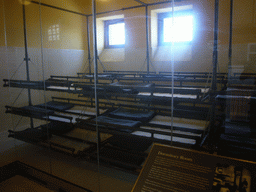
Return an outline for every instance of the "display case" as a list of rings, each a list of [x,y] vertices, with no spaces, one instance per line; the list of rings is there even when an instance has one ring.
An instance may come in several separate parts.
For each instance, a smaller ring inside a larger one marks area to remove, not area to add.
[[[85,2],[76,0],[57,1],[45,0],[31,1],[1,0],[1,49],[3,86],[1,87],[2,109],[0,116],[2,122],[1,141],[4,151],[11,150],[15,160],[22,160],[32,166],[93,191],[130,191],[146,160],[152,147],[155,143],[254,161],[255,144],[254,139],[254,93],[255,75],[254,44],[255,38],[252,32],[255,27],[254,9],[255,3],[249,0],[245,3],[229,1],[221,2],[217,0],[201,1],[188,0],[172,1],[135,0],[129,2],[118,0]],[[243,17],[238,16],[242,10],[248,10]],[[73,179],[72,170],[79,173]],[[89,180],[82,185],[84,176]],[[120,188],[124,183],[125,189]],[[111,184],[112,179],[116,186]],[[91,173],[93,178],[88,178]]]

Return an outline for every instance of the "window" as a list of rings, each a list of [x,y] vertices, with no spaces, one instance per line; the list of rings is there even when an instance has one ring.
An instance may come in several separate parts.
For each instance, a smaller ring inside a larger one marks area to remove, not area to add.
[[[53,25],[48,28],[48,41],[53,41],[60,40],[60,29],[58,24],[54,25]]]
[[[187,10],[185,11],[175,11],[173,14],[172,12],[160,13],[158,15],[158,45],[169,45],[172,43],[176,43],[174,44],[181,43],[188,43],[192,41],[193,37],[193,17],[192,10]]]
[[[125,26],[124,19],[115,19],[113,20],[108,20],[104,22],[104,30],[105,44],[105,48],[119,48],[124,47],[125,43]]]

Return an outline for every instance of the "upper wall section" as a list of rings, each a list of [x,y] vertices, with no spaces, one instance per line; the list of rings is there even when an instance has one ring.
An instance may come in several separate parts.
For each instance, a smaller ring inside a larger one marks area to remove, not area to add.
[[[35,3],[31,3],[25,6],[26,14],[28,44],[29,48],[40,48],[42,43],[43,48],[52,49],[68,49],[83,50],[87,51],[87,16],[89,20],[90,31],[91,51],[93,46],[92,39],[92,19],[91,15],[92,9],[90,0],[36,0],[42,3],[41,7]],[[135,1],[117,0],[96,0],[97,12],[97,18],[109,17],[117,15],[123,15],[126,27],[126,44],[124,48],[118,49],[106,50],[102,44],[98,46],[100,57],[109,70],[138,70],[144,65],[146,57],[146,28],[145,7]],[[193,41],[190,45],[179,49],[175,49],[174,54],[176,58],[175,70],[180,71],[180,70],[209,71],[212,65],[212,61],[214,20],[214,4],[215,0],[185,0],[175,2],[175,6],[192,5],[195,19],[195,29]],[[234,1],[233,36],[233,64],[238,65],[247,61],[247,47],[249,43],[256,43],[256,38],[255,33],[256,27],[255,0],[245,0],[243,1]],[[0,46],[7,45],[13,47],[24,47],[23,14],[22,6],[18,0],[4,0],[0,2],[1,9],[0,14],[1,19],[0,24]],[[157,18],[153,22],[154,10],[170,8],[172,3],[165,3],[152,6],[149,6],[149,14],[150,58],[157,71],[170,70],[170,63],[171,59],[170,48],[166,47],[159,47],[157,44],[157,38],[153,37],[157,32],[156,26]],[[221,71],[225,72],[227,68],[227,61],[229,37],[230,8],[229,1],[220,1],[219,14],[219,61]],[[163,2],[163,0],[141,0],[146,3],[154,3]],[[98,31],[98,38],[101,38],[99,42],[104,42],[102,33]],[[50,6],[58,7],[72,11],[67,12],[56,9]],[[134,9],[125,9],[129,7],[134,7]],[[70,13],[77,12],[82,14]],[[47,4],[51,6],[42,5]]]
[[[1,7],[0,14],[0,46],[4,46],[6,44],[5,41],[6,40],[5,33],[6,35],[5,26],[5,12],[4,3],[2,0],[0,3],[0,9]]]
[[[91,0],[41,0],[42,5],[43,4],[52,5],[50,6],[58,7],[64,9],[70,10],[71,11],[80,13],[85,14],[91,14],[92,7]],[[39,0],[35,0],[38,2],[40,2]]]
[[[29,46],[34,47],[38,47],[41,41],[40,38],[40,21],[42,21],[42,33],[44,41],[44,47],[57,48],[85,49],[86,45],[86,17],[58,10],[48,7],[42,6],[40,11],[38,4],[30,3],[25,6],[26,12],[29,41],[30,41]],[[18,0],[5,0],[0,2],[1,10],[0,30],[1,34],[0,44],[2,47],[5,43],[4,36],[4,16],[6,21],[6,27],[8,46],[24,47],[23,36],[23,29],[22,6]],[[256,5],[254,0],[245,0],[243,1],[234,1],[233,36],[233,43],[237,44],[255,42],[255,37],[254,32],[256,28]],[[145,12],[142,7],[140,12],[139,9],[131,9],[125,13],[126,24],[129,31],[127,31],[127,38],[132,39],[136,42],[137,46],[145,46],[145,43],[142,43],[140,36],[145,33],[143,28]],[[41,3],[69,10],[87,15],[91,15],[91,1],[77,0],[42,0]],[[187,4],[192,3],[194,7],[197,16],[196,17],[202,21],[198,27],[202,30],[207,26],[209,26],[209,21],[215,19],[212,18],[214,9],[214,0],[202,1],[203,0],[197,1],[187,0],[183,2]],[[229,29],[229,1],[220,1],[219,28],[219,43],[224,44],[228,43]],[[134,6],[142,6],[135,1],[115,0],[96,0],[97,12],[98,13],[106,12]],[[60,35],[62,41],[51,42],[47,42],[48,38],[48,29],[55,25],[59,25]],[[167,3],[154,6],[150,6],[150,9],[162,8],[170,6],[170,4]],[[138,29],[136,33],[131,34],[130,31],[134,29],[139,24],[141,30]],[[162,2],[158,1],[144,0],[145,3],[151,3]],[[110,15],[120,14],[120,12],[112,12]],[[176,4],[183,4],[181,1],[181,3],[177,2]],[[98,15],[98,17],[102,17],[104,15]],[[131,42],[130,39],[126,42]],[[206,40],[201,38],[202,41]]]
[[[73,49],[84,50],[87,46],[86,17],[84,16],[60,10],[45,6],[39,6],[39,4],[34,3],[30,3],[25,6],[25,15],[26,19],[27,35],[28,47],[35,48],[41,47],[41,43],[43,43],[43,48],[62,49]],[[1,18],[2,18],[5,17],[6,30],[7,40],[7,46],[16,47],[24,47],[24,34],[23,11],[23,5],[16,0],[4,0],[4,11],[1,11]],[[78,6],[71,1],[62,1],[61,5],[64,4],[68,7],[73,8]],[[4,37],[4,25],[3,20],[1,19],[1,36]],[[1,38],[1,42],[1,46],[5,45],[5,41]]]

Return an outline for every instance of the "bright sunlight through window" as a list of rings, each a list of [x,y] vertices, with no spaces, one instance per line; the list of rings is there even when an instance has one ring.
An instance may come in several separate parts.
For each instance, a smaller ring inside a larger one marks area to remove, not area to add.
[[[171,18],[164,18],[163,21],[163,28],[164,36],[163,40],[165,43],[172,42],[187,42],[192,41],[193,35],[193,16],[189,15],[191,16],[183,16]],[[174,19],[174,24],[172,23],[173,21]]]
[[[125,24],[123,23],[116,23],[118,24],[113,24],[109,25],[109,45],[124,45],[125,43]]]

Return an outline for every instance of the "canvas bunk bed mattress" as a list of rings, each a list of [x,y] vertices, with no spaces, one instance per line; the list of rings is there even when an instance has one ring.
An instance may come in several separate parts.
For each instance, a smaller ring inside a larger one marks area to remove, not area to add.
[[[116,76],[112,74],[111,74],[98,74],[97,77],[100,78],[112,78]],[[90,78],[94,78],[94,75],[85,75],[85,77]]]
[[[209,124],[209,121],[201,120],[190,119],[184,118],[173,117],[173,122],[173,126],[176,127],[182,127],[188,129],[203,131],[206,129]],[[172,118],[172,117],[168,116],[165,116],[157,115],[148,123],[152,124],[168,126],[171,126]]]
[[[163,93],[155,93],[151,94],[150,92],[140,92],[139,91],[138,96],[152,96],[156,99],[160,99],[164,100],[166,98],[172,98],[172,97],[176,98],[185,99],[194,99],[194,100],[198,98],[198,96],[196,95],[183,94],[179,94]]]
[[[52,90],[67,91],[81,91],[82,89],[81,88],[77,88],[70,86],[72,87],[58,86],[48,86],[47,85],[46,90]]]
[[[54,101],[50,101],[42,104],[36,105],[36,107],[44,108],[54,110],[64,111],[70,109],[74,107],[74,104],[67,103],[63,102]]]
[[[170,128],[163,128],[155,127],[145,126],[141,126],[140,129],[144,129],[145,131],[145,132],[156,134],[161,134],[161,132],[164,134],[169,135],[173,134],[171,133],[178,135],[185,135],[187,136],[197,138],[195,137],[199,137],[202,135],[199,133],[188,132],[184,131],[178,130],[173,129],[173,130]],[[144,132],[143,130],[139,130],[143,132]]]
[[[96,108],[87,107],[83,106],[75,106],[72,108],[64,111],[67,111],[65,112],[77,113],[83,115],[96,115]],[[99,109],[99,114],[102,114],[106,112],[108,110],[104,109]]]
[[[171,136],[172,138],[172,141],[186,144],[190,144],[194,145],[196,141],[196,139],[200,138],[202,134],[196,133],[187,132],[178,130],[165,129],[161,128],[144,126],[142,126],[139,128],[146,130],[144,131],[142,130],[133,132],[132,134],[135,135],[147,137],[151,137],[162,140],[171,141]],[[172,136],[172,132],[175,135],[173,136]],[[157,133],[154,133],[154,131],[157,131]],[[176,135],[181,135],[179,136],[174,136]],[[160,133],[162,132],[163,134]]]
[[[22,107],[19,109],[24,110],[23,112],[29,115],[42,116],[46,114],[49,115],[49,114],[53,114],[54,112],[53,110],[47,109],[42,108],[34,106],[26,106]]]
[[[144,111],[132,110],[120,108],[109,113],[108,116],[115,118],[118,118],[131,120],[143,122],[147,122],[153,118],[155,114],[154,112],[150,111]]]
[[[66,136],[76,139],[78,139],[93,143],[97,143],[97,132],[83,129],[77,128],[74,129],[69,132],[64,134]],[[110,138],[113,135],[105,133],[100,133],[100,138],[102,143],[103,142]]]
[[[54,149],[60,150],[61,151],[70,153],[76,155],[87,150],[91,149],[94,145],[89,144],[85,142],[75,141],[77,140],[72,140],[68,138],[60,137],[62,136],[53,135],[50,139],[44,142],[42,142],[38,143],[44,146],[50,147]]]
[[[124,74],[124,75],[117,78],[119,80],[129,79],[134,78],[132,79],[137,78],[141,78],[141,75],[140,75],[136,73],[132,74]]]
[[[196,82],[207,82],[207,78],[203,77],[197,77],[193,75],[192,76],[190,75],[174,75],[172,78],[172,75],[163,75],[163,77],[162,75],[163,79],[169,79],[169,80],[173,79],[177,81],[181,81]]]
[[[117,82],[109,84],[109,86],[113,87],[128,88],[135,89],[144,88],[148,88],[152,87],[153,84],[149,83],[144,83],[128,82]]]
[[[10,130],[8,131],[9,133],[8,137],[11,137],[22,140],[34,142],[38,142],[42,141],[47,140],[48,136],[49,137],[46,132],[41,129],[33,128],[27,128],[27,129],[20,131],[14,131]]]
[[[45,125],[41,128],[29,128],[22,131],[9,131],[9,137],[13,137],[13,138],[22,140],[28,142],[36,143],[40,145],[49,147],[73,154],[77,154],[92,148],[97,142],[97,133],[94,131],[87,130],[76,128],[71,130],[63,128],[64,129],[60,130],[61,127],[57,127],[60,125],[47,124],[49,125]],[[110,138],[113,135],[101,133],[101,142],[103,142]],[[58,135],[54,135],[54,133]]]
[[[42,129],[36,128],[30,128],[20,131],[15,131],[9,130],[9,137],[20,138],[27,139],[34,142],[38,142],[41,141],[46,140],[50,137],[52,137],[53,132],[56,134],[67,136],[71,138],[82,140],[87,142],[96,143],[97,143],[97,133],[94,131],[87,130],[78,128],[65,129],[64,126],[62,130],[57,130],[59,129],[55,127],[55,128],[54,132],[51,127],[47,129],[47,125],[43,125],[45,126],[42,126]],[[106,140],[112,136],[111,134],[103,133],[100,134],[101,140],[102,142]]]
[[[209,92],[210,88],[204,88],[188,87],[174,87],[173,90],[174,88],[174,93],[178,92],[176,93],[180,92],[178,91],[186,93],[193,92],[198,93],[196,92],[203,94],[205,94]],[[168,91],[168,88],[171,92],[172,88],[173,87],[157,87],[163,89],[167,89]]]
[[[125,132],[132,132],[133,130],[141,125],[141,122],[139,121],[134,121],[130,120],[122,119],[113,118],[105,116],[101,116],[97,117],[97,122],[98,124],[107,126],[107,128],[109,128]],[[90,121],[96,123],[96,118]]]
[[[138,94],[139,92],[139,90],[152,87],[153,84],[146,83],[126,82],[114,82],[116,83],[112,83],[105,87],[108,92],[120,93],[129,94]]]
[[[89,118],[88,116],[95,115],[96,115],[96,109],[94,108],[85,107],[81,106],[76,106],[73,104],[62,102],[53,101],[49,101],[49,102],[37,105],[34,107],[40,108],[43,110],[45,109],[50,111],[51,113],[54,109],[55,110],[58,112],[54,112],[54,115],[53,115],[49,115],[48,119],[58,121],[70,123],[75,123],[77,118],[85,120]],[[107,111],[105,110],[100,110],[100,114],[101,114]],[[57,111],[62,111],[64,113],[62,113]],[[67,118],[72,118],[72,120],[71,120]],[[59,115],[57,116],[53,116],[55,115]]]
[[[54,134],[62,136],[66,136],[70,138],[76,139],[93,143],[97,143],[97,133],[94,131],[83,129],[75,127],[71,124],[62,123],[56,122],[51,122],[51,123],[41,126],[43,131],[48,132],[46,133]],[[101,141],[104,141],[112,136],[112,135],[106,133],[102,133],[100,134],[101,138]]]
[[[56,112],[53,114],[57,115],[61,115],[63,117],[53,116],[49,115],[48,118],[48,120],[57,121],[69,123],[76,123],[76,120],[77,118],[85,120],[90,118],[90,117],[79,115],[71,114]],[[67,119],[68,118],[72,118],[72,120],[68,119]],[[66,118],[65,117],[66,117],[68,117]]]
[[[180,143],[193,145],[197,143],[196,142],[194,139],[183,138],[181,137],[177,137],[161,134],[154,134],[154,138],[157,139],[168,141],[178,142]],[[151,137],[151,133],[147,132],[140,131],[136,131],[132,133],[134,135],[146,137]]]
[[[6,112],[9,112],[15,114],[19,114],[19,115],[31,117],[36,118],[47,120],[51,119],[54,120],[59,121],[70,122],[72,118],[72,117],[69,116],[64,114],[56,113],[55,114],[55,109],[59,110],[63,110],[68,107],[66,106],[62,106],[61,108],[59,103],[55,108],[53,107],[51,107],[51,103],[49,106],[47,102],[46,104],[37,105],[33,106],[15,107],[12,107],[6,106],[7,110]],[[73,106],[69,106],[69,108],[71,107]]]
[[[47,120],[49,116],[55,116],[61,118],[62,120],[65,119],[68,121],[71,121],[72,117],[67,116],[63,116],[55,114],[54,111],[55,110],[46,109],[34,106],[16,107],[9,106],[5,106],[6,108],[6,113],[10,113],[22,116],[24,116],[38,119]]]
[[[60,109],[57,110],[59,111],[55,111],[51,109],[46,109],[39,105],[40,106],[32,106],[18,107],[20,108],[14,107],[6,106],[7,110],[6,112],[7,112],[19,115],[30,117],[41,119],[49,121],[56,121],[68,123],[75,123],[77,118],[86,120],[87,119],[91,116],[95,115],[95,112],[92,112],[92,110],[86,111],[80,111],[80,113],[79,114],[79,110],[75,110],[76,112],[69,110],[61,112],[59,112]]]
[[[65,80],[53,79],[49,79],[45,81],[46,89],[46,90],[61,91],[81,91],[82,89],[76,86],[74,85],[76,85],[74,81]]]
[[[47,139],[51,137],[53,135],[51,134],[56,134],[60,135],[68,132],[75,128],[73,126],[72,124],[71,124],[59,122],[50,122],[50,123],[42,125],[38,127],[34,128],[28,128],[24,130],[20,131],[15,131],[9,130],[9,137],[13,137],[19,139],[23,139],[34,142],[42,141]]]
[[[87,145],[81,144],[81,146],[77,146],[79,145],[75,142],[71,142],[73,141],[67,142],[69,141],[64,139],[66,138],[61,139],[61,137],[57,136],[53,136],[44,131],[40,129],[32,128],[28,128],[28,129],[21,131],[14,131],[16,132],[9,131],[10,133],[8,137],[12,137],[23,141],[35,144],[40,146],[51,147],[54,149],[58,149],[58,150],[74,154],[78,153],[78,151],[89,149],[90,145]]]

